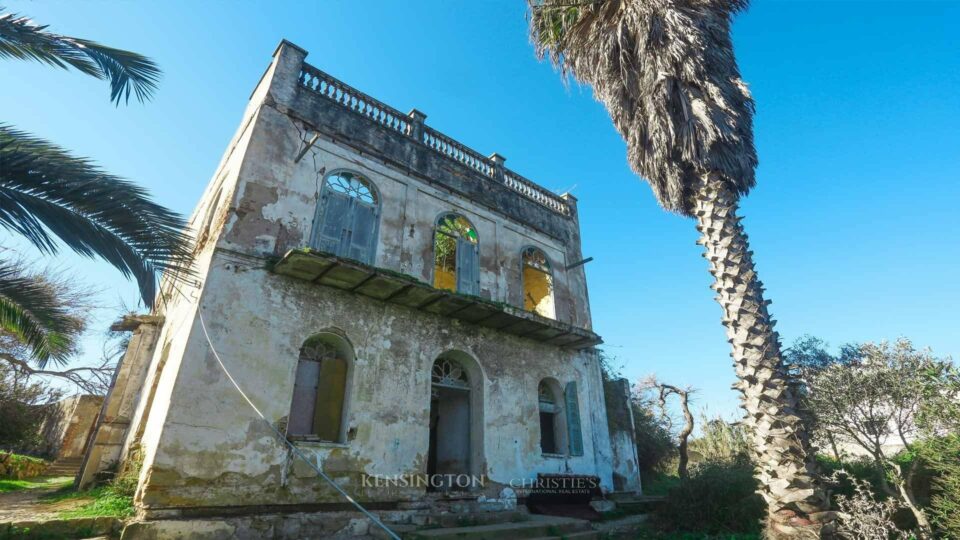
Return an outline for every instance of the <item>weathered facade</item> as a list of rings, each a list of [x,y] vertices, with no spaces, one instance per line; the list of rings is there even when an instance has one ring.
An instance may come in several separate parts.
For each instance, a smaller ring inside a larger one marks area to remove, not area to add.
[[[252,96],[240,126],[190,221],[197,236],[196,274],[164,283],[161,323],[152,347],[128,355],[129,371],[140,374],[139,393],[122,406],[130,423],[116,458],[141,467],[137,503],[147,517],[184,515],[218,508],[269,507],[278,511],[332,508],[345,500],[274,436],[281,432],[324,472],[358,500],[375,508],[390,508],[452,490],[495,497],[507,486],[535,478],[538,472],[598,475],[604,489],[639,490],[634,454],[612,446],[588,298],[575,198],[554,195],[506,168],[502,156],[485,157],[427,127],[421,112],[401,113],[304,63],[306,51],[283,41]],[[431,485],[371,485],[371,479],[429,475],[452,475]],[[468,488],[456,485],[453,474],[483,479]]]
[[[55,404],[56,412],[46,420],[40,430],[43,443],[42,453],[56,460],[80,458],[82,457],[103,401],[102,396],[92,395],[76,395],[64,399]]]

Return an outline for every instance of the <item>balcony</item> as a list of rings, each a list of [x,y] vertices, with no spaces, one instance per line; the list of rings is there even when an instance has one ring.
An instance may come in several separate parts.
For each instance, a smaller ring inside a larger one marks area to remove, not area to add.
[[[289,251],[270,268],[274,273],[332,288],[348,291],[378,300],[496,330],[546,344],[572,349],[585,349],[602,343],[601,338],[593,332],[551,319],[505,304],[434,288],[410,276],[305,248]]]

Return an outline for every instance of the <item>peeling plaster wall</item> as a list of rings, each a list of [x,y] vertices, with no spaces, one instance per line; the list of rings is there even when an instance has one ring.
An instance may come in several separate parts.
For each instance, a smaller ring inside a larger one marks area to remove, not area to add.
[[[343,168],[359,172],[375,183],[383,199],[375,265],[431,282],[434,221],[441,212],[458,211],[473,222],[480,236],[481,296],[523,307],[520,250],[533,244],[546,252],[553,266],[558,320],[586,328],[591,326],[584,268],[562,269],[581,258],[575,198],[569,198],[573,217],[560,216],[500,186],[482,184],[476,200],[463,194],[488,180],[469,173],[453,162],[415,170],[358,146],[356,141],[326,131],[298,163],[293,163],[319,114],[352,115],[306,95],[296,82],[305,52],[283,42],[252,97],[239,128],[192,217],[191,227],[199,242],[194,276],[174,291],[167,284],[162,314],[165,320],[126,443],[140,446],[143,463],[136,501],[149,512],[178,507],[343,502],[312,470],[289,454],[253,412],[219,368],[200,325],[198,305],[217,352],[245,392],[271,423],[282,425],[288,416],[300,346],[312,334],[333,327],[343,332],[355,347],[356,361],[348,381],[345,444],[300,443],[300,447],[328,474],[363,500],[398,500],[422,497],[423,488],[366,488],[359,483],[362,474],[388,475],[426,472],[431,365],[440,354],[454,349],[470,355],[482,371],[482,444],[474,448],[476,470],[494,482],[487,488],[495,495],[496,485],[550,471],[599,475],[605,489],[612,489],[612,457],[598,359],[592,352],[567,350],[273,274],[265,269],[271,258],[308,243],[322,174]],[[551,459],[540,454],[537,385],[544,376],[578,384],[585,455]],[[345,125],[367,119],[336,116]],[[436,170],[436,177],[423,176],[422,170]],[[415,163],[433,162],[421,156]]]
[[[580,259],[579,245],[566,244],[562,240],[525,226],[457,194],[422,181],[377,161],[373,156],[363,155],[328,140],[318,140],[299,163],[293,163],[303,146],[303,129],[295,120],[266,105],[260,110],[237,190],[238,204],[217,247],[262,257],[279,257],[289,250],[308,245],[321,185],[326,175],[335,171],[346,170],[360,173],[376,186],[381,198],[379,232],[374,265],[407,274],[432,284],[435,222],[441,214],[452,211],[464,215],[478,231],[480,250],[480,297],[523,307],[521,252],[526,246],[537,246],[550,258],[554,278],[558,320],[590,328],[589,306],[581,267],[566,272],[565,267]]]
[[[479,469],[498,484],[535,476],[536,472],[568,472],[599,475],[610,490],[612,474],[610,457],[602,398],[594,354],[560,349],[395,305],[269,273],[260,260],[231,254],[216,254],[200,303],[216,350],[239,385],[272,424],[282,424],[289,413],[299,349],[308,336],[328,328],[339,328],[354,346],[356,358],[348,388],[346,431],[351,434],[345,444],[301,443],[301,448],[335,479],[365,500],[392,500],[422,496],[422,490],[373,490],[364,488],[359,476],[425,473],[429,431],[430,369],[436,357],[450,350],[463,351],[479,363],[483,373],[483,461]],[[339,498],[307,466],[292,459],[223,374],[203,336],[194,332],[187,344],[156,453],[152,460],[142,498],[146,507],[270,504],[300,504],[310,502],[339,502]],[[585,455],[561,460],[540,455],[537,384],[547,376],[579,383]]]
[[[94,423],[97,419],[104,397],[93,395],[77,395],[61,400],[56,404],[57,412],[46,420],[40,431],[44,442],[43,451],[49,454],[55,459],[76,458],[82,456]]]
[[[235,190],[258,111],[274,70],[274,64],[270,65],[253,97],[261,96],[249,105],[238,129],[228,146],[210,182],[190,218],[188,230],[197,243],[194,262],[194,275],[178,283],[171,283],[168,278],[162,285],[162,298],[157,313],[166,317],[141,391],[144,393],[139,400],[124,442],[125,453],[134,447],[143,463],[140,475],[141,489],[147,479],[163,428],[173,389],[188,340],[196,332],[201,332],[196,317],[196,306],[209,271],[216,244],[226,222],[235,212]]]

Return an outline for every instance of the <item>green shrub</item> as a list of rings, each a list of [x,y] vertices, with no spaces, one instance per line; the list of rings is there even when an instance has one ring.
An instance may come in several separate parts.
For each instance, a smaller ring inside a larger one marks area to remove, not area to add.
[[[43,473],[47,467],[47,462],[41,459],[29,456],[0,451],[0,478],[6,479],[21,480],[37,476]]]
[[[753,467],[748,463],[705,462],[691,470],[690,478],[669,491],[663,504],[654,515],[654,521],[658,528],[667,532],[694,532],[702,534],[759,533],[766,510],[766,504],[756,492],[758,485],[753,476]]]
[[[750,446],[747,436],[746,428],[738,423],[728,422],[719,416],[710,418],[703,411],[700,416],[702,435],[690,442],[691,460],[713,463],[732,463],[747,464],[750,459]]]
[[[676,444],[663,418],[659,415],[647,404],[635,396],[630,402],[633,417],[635,438],[638,462],[645,493],[646,485],[655,481],[668,461],[676,455]],[[677,467],[673,467],[674,473]]]
[[[91,490],[87,492],[80,492],[81,496],[93,497],[93,501],[78,508],[59,513],[59,517],[67,519],[72,518],[100,517],[104,516],[109,517],[125,518],[133,515],[135,511],[133,504],[132,497],[120,492],[111,485]]]
[[[951,434],[946,436],[928,439],[918,443],[918,453],[925,461],[933,473],[930,506],[928,510],[933,526],[940,532],[943,538],[960,538],[960,434]]]

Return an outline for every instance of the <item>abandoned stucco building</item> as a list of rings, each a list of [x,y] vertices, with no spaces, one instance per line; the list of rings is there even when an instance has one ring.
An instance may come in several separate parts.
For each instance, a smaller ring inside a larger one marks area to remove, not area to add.
[[[306,51],[283,41],[251,97],[240,126],[190,221],[197,238],[196,274],[165,283],[162,306],[156,314],[131,321],[134,334],[115,387],[113,413],[107,414],[88,455],[82,482],[115,461],[141,470],[136,502],[145,515],[157,517],[228,507],[321,508],[344,500],[278,440],[227,377],[224,367],[268,421],[356,499],[377,509],[457,492],[466,497],[497,497],[503,488],[545,472],[595,475],[605,491],[639,491],[632,433],[610,430],[590,310],[575,197],[554,195],[505,167],[501,155],[485,157],[425,125],[422,112],[401,113],[304,63]],[[370,485],[364,479],[432,475],[471,475],[483,482],[465,489],[449,476],[421,485]]]

